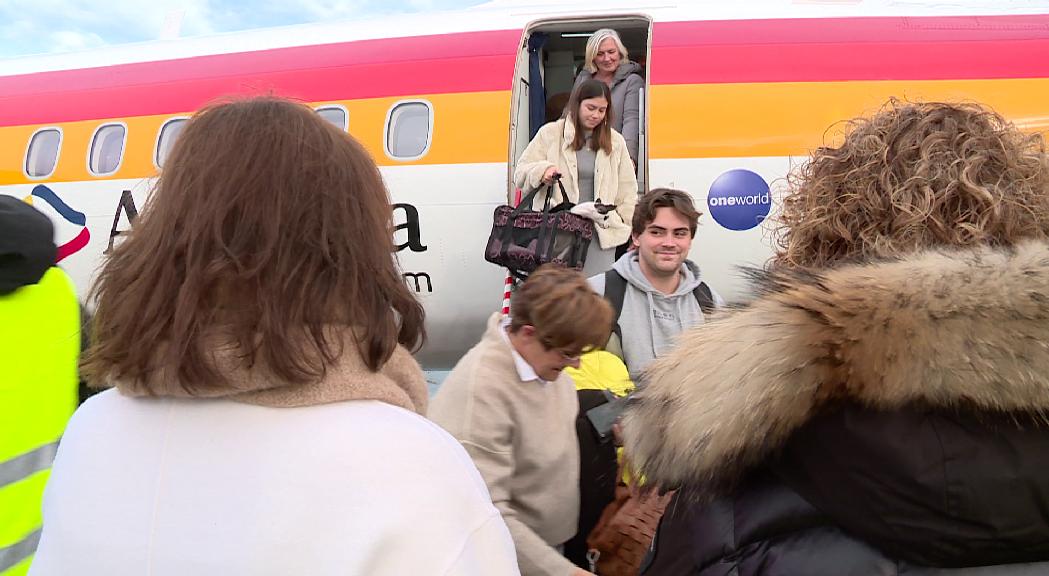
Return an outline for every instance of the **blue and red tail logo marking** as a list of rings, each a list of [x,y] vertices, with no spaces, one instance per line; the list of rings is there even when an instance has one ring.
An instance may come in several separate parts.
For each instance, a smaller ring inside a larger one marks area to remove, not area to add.
[[[68,205],[48,187],[44,185],[37,185],[32,191],[30,200],[34,197],[44,201],[57,213],[68,222],[81,227],[79,233],[72,239],[59,246],[56,263],[84,248],[90,240],[90,232],[86,225],[86,216]]]

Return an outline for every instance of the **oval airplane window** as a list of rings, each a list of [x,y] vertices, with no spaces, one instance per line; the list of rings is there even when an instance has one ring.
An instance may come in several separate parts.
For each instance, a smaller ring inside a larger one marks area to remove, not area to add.
[[[98,127],[92,139],[89,151],[88,163],[89,171],[95,176],[107,175],[116,172],[120,165],[124,148],[126,133],[126,126],[119,124],[109,124]]]
[[[38,178],[50,176],[54,171],[57,164],[61,140],[61,132],[56,128],[38,130],[31,138],[27,149],[25,165],[26,174],[31,177]]]
[[[397,160],[412,160],[420,158],[427,152],[431,142],[433,119],[432,109],[429,103],[424,101],[410,101],[395,104],[391,109],[386,123],[384,140],[387,155]]]
[[[315,109],[318,115],[325,120],[331,123],[341,130],[344,131],[348,131],[348,115],[346,110],[342,107],[330,106]]]
[[[158,168],[162,168],[166,160],[186,123],[187,118],[176,118],[166,121],[161,127],[158,138],[156,150],[155,163]]]

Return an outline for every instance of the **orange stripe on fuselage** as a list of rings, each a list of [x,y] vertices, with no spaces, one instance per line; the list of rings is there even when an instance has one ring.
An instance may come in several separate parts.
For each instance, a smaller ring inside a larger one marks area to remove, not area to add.
[[[656,85],[650,88],[649,119],[649,146],[651,159],[776,156],[802,156],[819,146],[833,142],[841,133],[842,121],[873,113],[891,97],[916,101],[961,101],[982,103],[989,106],[1028,131],[1049,132],[1049,78],[1027,79],[773,83]]]
[[[839,122],[871,113],[891,97],[913,100],[966,101],[986,103],[1028,131],[1049,132],[1049,78],[1024,79],[705,84],[651,85],[649,93],[649,159],[781,156],[801,156],[826,143],[832,143],[841,130]],[[434,107],[434,132],[430,151],[422,159],[404,162],[387,158],[381,142],[387,112],[394,103],[413,96],[339,101],[349,112],[350,132],[364,144],[381,166],[506,162],[511,96],[510,91],[425,95]],[[148,177],[154,173],[153,156],[158,128],[170,115],[117,119],[128,124],[128,150],[118,173],[104,177],[89,176],[86,166],[87,150],[92,132],[106,119],[59,124],[65,133],[58,168],[53,176],[39,181],[45,182]],[[30,183],[21,168],[29,137],[40,125],[0,127],[0,184]]]
[[[356,100],[319,102],[314,105],[337,104],[344,106],[348,112],[350,133],[365,145],[381,166],[470,163],[506,162],[507,154],[511,94],[507,91],[472,93],[437,94]],[[153,156],[158,132],[164,121],[181,114],[172,114],[27,126],[0,127],[0,185],[36,182],[54,182],[142,178],[155,174]],[[424,157],[413,161],[398,161],[385,156],[382,140],[387,113],[398,100],[426,100],[433,105],[434,124],[431,147]],[[97,127],[108,122],[124,122],[127,126],[128,132],[124,160],[115,174],[99,177],[90,175],[87,169],[87,152],[92,134]],[[53,175],[42,179],[28,179],[23,171],[26,147],[33,132],[44,126],[59,126],[64,133],[57,168]]]

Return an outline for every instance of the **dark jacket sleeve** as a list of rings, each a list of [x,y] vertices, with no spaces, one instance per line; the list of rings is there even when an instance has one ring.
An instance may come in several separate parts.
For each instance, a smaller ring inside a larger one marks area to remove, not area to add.
[[[720,497],[707,504],[702,503],[686,491],[678,493],[667,509],[656,537],[650,563],[641,573],[645,576],[759,576],[777,574],[816,576],[898,576],[897,564],[861,541],[850,537],[831,524],[824,515],[766,471],[760,470],[750,475],[731,496]]]
[[[1011,414],[995,415],[925,409],[916,407],[888,412],[876,411],[854,404],[847,404],[818,416],[793,436],[775,465],[778,473],[794,489],[843,528],[898,559],[924,566],[957,567],[1029,562],[1049,559],[1049,517],[1045,505],[1049,498],[1049,427],[1030,416]]]

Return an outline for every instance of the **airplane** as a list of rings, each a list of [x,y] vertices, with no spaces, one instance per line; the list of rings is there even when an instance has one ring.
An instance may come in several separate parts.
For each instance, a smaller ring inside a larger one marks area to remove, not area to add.
[[[109,47],[72,53],[0,60],[0,193],[27,199],[54,219],[62,267],[71,274],[83,299],[104,256],[143,209],[153,180],[186,119],[204,104],[231,95],[275,94],[300,100],[365,144],[379,165],[392,197],[397,256],[408,284],[427,308],[430,342],[416,356],[427,371],[448,370],[480,337],[486,318],[502,304],[505,271],[482,258],[495,208],[513,198],[512,173],[530,135],[530,93],[542,90],[548,102],[570,90],[589,34],[606,26],[619,31],[633,59],[644,67],[641,148],[638,170],[640,188],[671,187],[690,191],[704,213],[691,255],[708,282],[731,300],[746,292],[738,265],[761,265],[773,251],[769,227],[787,173],[813,149],[840,137],[843,120],[874,112],[889,99],[981,102],[1028,131],[1049,131],[1049,0],[998,2],[820,0],[724,2],[608,1],[586,3],[497,0],[467,10],[306,25]],[[527,46],[542,33],[546,42],[531,55]]]

